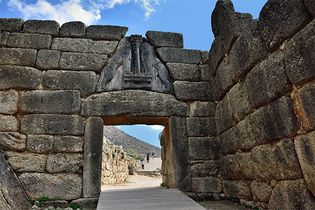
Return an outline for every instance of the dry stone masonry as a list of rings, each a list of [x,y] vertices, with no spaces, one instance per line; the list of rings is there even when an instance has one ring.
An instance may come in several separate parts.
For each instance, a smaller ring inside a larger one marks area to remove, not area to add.
[[[212,16],[212,27],[215,37],[209,53],[196,50],[183,49],[183,38],[181,34],[149,31],[145,37],[135,36],[125,37],[128,28],[115,26],[86,26],[80,22],[69,22],[60,26],[54,21],[10,19],[0,19],[0,147],[6,158],[1,158],[0,167],[8,162],[18,179],[14,179],[14,174],[7,175],[13,183],[20,182],[27,195],[20,193],[21,199],[34,199],[44,195],[60,200],[79,203],[83,209],[94,209],[100,192],[102,159],[103,125],[109,122],[114,124],[139,122],[160,123],[166,127],[162,137],[163,183],[186,192],[198,199],[235,199],[245,204],[263,209],[315,209],[315,203],[315,82],[315,40],[314,3],[310,0],[269,0],[263,8],[258,19],[254,20],[250,15],[236,12],[230,0],[218,0]],[[5,196],[15,196],[8,190],[11,186],[1,182],[0,204]]]

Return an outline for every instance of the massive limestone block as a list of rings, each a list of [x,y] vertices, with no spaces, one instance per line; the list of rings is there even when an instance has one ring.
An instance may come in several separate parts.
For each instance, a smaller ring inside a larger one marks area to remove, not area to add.
[[[23,20],[22,19],[12,18],[0,18],[0,27],[1,31],[18,32],[22,30],[23,22]]]
[[[163,47],[157,49],[157,52],[162,61],[166,63],[182,63],[193,64],[197,64],[201,63],[201,52],[198,50],[194,50],[175,48]]]
[[[82,152],[83,150],[83,139],[79,137],[73,136],[55,136],[54,139],[54,151],[57,152]]]
[[[6,65],[4,66],[0,66],[0,89],[9,89],[13,88],[20,89],[34,89],[38,87],[40,83],[42,72],[33,68],[28,67],[14,66],[10,66]]]
[[[308,188],[313,194],[315,197],[315,132],[311,132],[311,133],[302,136],[296,137],[295,142],[295,147],[299,160],[302,170],[304,177],[306,183]]]
[[[58,36],[59,34],[59,30],[60,26],[59,25],[56,21],[50,20],[28,20],[24,22],[24,24],[23,31],[29,33],[33,33],[46,34],[54,36]]]
[[[36,64],[36,68],[43,69],[58,69],[59,63],[60,58],[61,54],[59,51],[53,50],[39,50],[37,56]]]
[[[72,22],[67,22],[62,25],[60,29],[60,37],[66,37],[81,38],[85,37],[86,27],[84,23],[79,21],[70,21]]]
[[[51,173],[55,173],[68,172],[77,173],[81,171],[82,169],[83,163],[83,159],[82,154],[72,154],[62,153],[58,153],[56,154],[52,154],[48,155],[47,163],[46,168],[47,172]]]
[[[134,35],[126,38],[121,41],[116,52],[102,71],[97,87],[98,92],[115,90],[132,89],[141,89],[150,90],[158,92],[168,93],[172,93],[172,83],[167,69],[163,63],[158,58],[153,47],[143,38],[140,36]]]
[[[62,51],[71,52],[89,53],[106,54],[113,54],[119,42],[115,41],[94,41],[89,39],[79,38],[54,38],[53,42],[52,43],[51,49]]]
[[[197,162],[193,162],[191,168],[191,173],[192,177],[207,177],[214,176],[218,175],[220,164],[219,166],[219,161],[195,161]]]
[[[54,174],[36,173],[23,173],[19,178],[27,194],[31,199],[35,199],[44,196],[42,195],[47,195],[48,197],[63,200],[70,200],[77,199],[81,197],[82,185],[82,177],[77,174],[58,174],[52,175]]]
[[[70,135],[82,135],[84,132],[84,124],[82,118],[78,116],[74,115],[62,115],[40,114],[35,114],[33,115],[24,115],[21,120],[21,132],[25,134],[35,134]]]
[[[15,172],[44,172],[45,170],[47,156],[45,155],[33,153],[19,153],[9,151],[5,153],[8,158],[8,161]]]
[[[193,82],[179,81],[175,81],[174,84],[174,90],[176,98],[180,100],[188,100],[192,101],[194,100],[203,101],[207,101],[211,100],[212,96],[210,88],[210,84],[207,82]]]
[[[47,35],[36,34],[18,33],[11,33],[8,38],[7,42],[7,46],[9,47],[18,48],[22,48],[41,49],[47,49],[50,47],[52,40],[51,36]]]
[[[279,182],[272,193],[271,197],[269,202],[268,209],[273,210],[293,209],[297,209],[310,210],[315,209],[315,200],[313,196],[309,193],[305,184],[304,180],[300,179],[296,180],[287,180]]]
[[[167,63],[167,66],[170,72],[170,74],[174,80],[189,81],[199,81],[200,79],[200,75],[199,66],[196,64],[192,64],[174,63]]]
[[[270,197],[272,192],[272,188],[270,182],[259,182],[254,180],[251,184],[251,191],[253,195],[253,200],[256,201],[266,202],[268,203]]]
[[[162,32],[158,31],[148,31],[146,34],[146,36],[149,42],[155,47],[172,47],[183,48],[183,35],[179,33]]]
[[[187,118],[187,132],[188,136],[193,137],[213,136],[217,135],[216,134],[216,127],[214,118],[210,117],[205,117],[201,118],[195,117],[189,117],[191,118]]]
[[[36,51],[35,49],[31,49],[11,48],[0,48],[0,65],[10,65],[29,66],[35,66],[36,56]]]
[[[213,117],[215,115],[216,105],[214,103],[208,102],[206,102],[196,101],[190,104],[190,111],[191,117]]]
[[[18,107],[18,98],[19,96],[17,91],[11,90],[9,91],[0,91],[0,114],[15,114],[17,111]]]
[[[219,178],[215,177],[200,177],[196,178],[192,178],[192,192],[202,192],[206,193],[213,192],[218,193],[222,192],[222,186],[221,181]]]
[[[304,3],[308,10],[312,15],[314,18],[315,16],[315,6],[313,1],[311,0],[304,0]]]
[[[220,147],[219,143],[216,138],[208,137],[189,137],[188,140],[189,152],[190,160],[215,160],[219,158],[220,152]]]
[[[24,151],[26,148],[26,136],[22,134],[15,132],[0,132],[0,149],[14,151]]]
[[[18,130],[19,124],[18,120],[15,116],[9,115],[0,115],[0,131],[16,131]]]
[[[189,110],[187,104],[178,101],[171,95],[160,93],[146,91],[140,90],[127,90],[121,91],[109,92],[93,95],[83,100],[82,109],[82,114],[85,116],[91,116],[122,115],[124,114],[130,116],[186,116]]]
[[[233,198],[241,199],[246,200],[252,200],[252,197],[250,189],[250,181],[223,181],[223,190],[226,196],[226,197]]]
[[[0,183],[0,205],[1,209],[7,209],[11,210],[15,209],[24,210],[29,210],[31,207],[30,203],[26,195],[24,190],[15,174],[6,160],[2,152],[0,152],[0,178],[1,176]]]
[[[220,102],[218,102],[216,109],[215,116],[217,132],[217,134],[220,134],[233,126],[234,122],[233,114],[232,112],[232,108],[229,102],[228,97],[224,97]]]
[[[31,152],[40,153],[47,153],[53,151],[54,142],[54,138],[53,136],[43,135],[28,135],[27,140],[27,150]]]
[[[80,95],[79,91],[54,91],[38,90],[36,91],[23,92],[21,95],[20,106],[21,111],[27,113],[52,113],[69,114],[79,112],[80,108]]]
[[[300,89],[299,93],[300,97],[300,101],[301,103],[297,105],[302,107],[298,107],[298,109],[302,109],[302,112],[304,113],[299,113],[305,118],[305,125],[303,124],[302,126],[308,130],[311,130],[315,128],[315,84],[309,84]]]
[[[92,25],[88,27],[87,26],[86,33],[87,38],[97,40],[114,40],[118,41],[122,39],[125,35],[127,33],[128,29],[127,27],[116,26],[108,25]]]
[[[79,90],[82,96],[86,96],[94,92],[95,90],[96,80],[96,76],[95,72],[88,71],[84,72],[74,71],[56,71],[52,70],[44,73],[43,81],[44,87],[48,89],[59,90]]]

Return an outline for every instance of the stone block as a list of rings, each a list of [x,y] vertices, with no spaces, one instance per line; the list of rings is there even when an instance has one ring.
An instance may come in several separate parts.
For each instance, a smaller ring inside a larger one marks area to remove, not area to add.
[[[22,30],[23,22],[23,20],[22,19],[14,18],[0,18],[0,31],[1,31],[18,32]]]
[[[29,49],[11,48],[0,48],[0,65],[10,65],[29,66],[35,66],[36,56],[37,51],[33,49]]]
[[[187,118],[187,130],[188,136],[193,137],[214,136],[216,135],[216,127],[214,118],[209,117],[205,118],[189,117],[191,118]]]
[[[15,116],[9,115],[0,115],[0,131],[17,131],[19,127],[19,123],[17,118]]]
[[[233,118],[232,108],[231,107],[228,100],[228,97],[225,97],[222,101],[218,102],[216,109],[215,116],[216,126],[217,130],[217,134],[220,134],[233,126],[235,122]]]
[[[166,47],[183,48],[183,35],[179,33],[162,32],[158,31],[148,31],[147,33],[146,31],[146,36],[149,42],[155,47]]]
[[[298,110],[301,110],[302,113],[298,113],[305,119],[302,119],[306,122],[302,125],[305,129],[310,130],[311,130],[315,129],[315,84],[313,83],[314,84],[309,84],[303,87],[299,90],[300,104],[296,105],[300,107],[297,107]]]
[[[65,91],[58,90],[56,91],[37,90],[33,91],[23,92],[21,95],[20,104],[20,108],[22,112],[27,113],[50,113],[69,114],[76,113],[80,111],[80,95],[79,91],[69,91],[71,90]]]
[[[96,76],[95,72],[90,72],[86,71],[82,72],[76,71],[56,71],[52,70],[44,73],[43,80],[43,84],[46,89],[61,90],[79,90],[81,94],[83,97],[88,95],[94,92],[95,90],[96,80]]]
[[[284,0],[286,1],[271,0],[266,3],[263,8],[260,14],[258,25],[258,29],[260,32],[262,38],[265,42],[267,47],[274,49],[280,45],[285,40],[293,35],[305,25],[306,23],[311,21],[311,16],[304,5],[303,0]]]
[[[192,50],[176,48],[163,47],[157,49],[157,52],[159,56],[164,63],[180,63],[193,64],[197,64],[201,63],[201,52],[198,50]]]
[[[0,66],[0,88],[1,90],[6,89],[13,89],[11,88],[20,89],[35,89],[40,85],[41,75],[42,77],[42,72],[33,68],[29,67],[14,66],[10,66],[4,65],[6,66]]]
[[[45,170],[46,161],[47,157],[45,155],[32,153],[20,153],[8,151],[7,153],[6,151],[6,155],[11,166],[14,171],[19,173],[24,172],[44,172]]]
[[[101,54],[105,54],[110,55],[114,53],[116,48],[118,44],[118,41],[94,41],[89,39],[79,38],[54,38],[52,44],[51,49],[67,52],[91,53]]]
[[[174,63],[168,63],[167,66],[169,70],[170,74],[173,79],[173,80],[190,81],[199,81],[200,75],[198,65],[194,64],[190,64]]]
[[[246,81],[245,81],[250,103],[253,108],[260,106],[280,96],[286,94],[290,90],[291,86],[287,79],[284,63],[283,57],[283,53],[275,53],[270,56],[265,60],[261,63],[256,66],[247,76]]]
[[[211,77],[209,66],[210,65],[199,65],[200,75],[200,80],[203,81],[210,81]]]
[[[85,130],[84,141],[84,152],[83,156],[84,160],[83,167],[83,198],[92,197],[99,197],[101,190],[101,184],[102,156],[103,134],[103,129],[104,123],[102,119],[103,118],[91,117],[87,119]]]
[[[106,55],[95,54],[91,53],[82,53],[62,52],[59,64],[59,68],[67,70],[86,71],[93,71],[99,74],[106,63],[108,59]]]
[[[0,114],[14,114],[16,113],[18,108],[18,104],[19,96],[17,91],[13,90],[8,90],[10,91],[0,91]]]
[[[187,116],[189,111],[187,104],[176,100],[172,95],[153,92],[138,90],[124,90],[126,91],[106,92],[91,96],[83,100],[82,109],[82,115],[87,116],[103,116],[107,115],[114,116],[126,114],[130,116],[147,116],[145,117],[154,116]]]
[[[213,177],[200,177],[196,178],[192,178],[192,192],[207,192],[207,193],[211,192],[218,193],[222,192],[222,186],[221,181],[219,178]]]
[[[311,0],[304,0],[304,3],[310,13],[311,13],[314,19],[315,16],[315,6],[313,1]]]
[[[268,208],[269,209],[273,210],[294,209],[301,209],[310,210],[315,209],[315,200],[307,189],[305,183],[303,179],[300,179],[296,180],[285,180],[280,182],[276,185],[269,201]]]
[[[69,37],[80,38],[85,37],[86,27],[84,23],[79,21],[70,21],[72,22],[67,22],[62,25],[60,29],[60,37]]]
[[[1,150],[19,151],[24,151],[26,148],[26,136],[22,134],[15,132],[0,132],[0,150],[3,149]]]
[[[247,178],[243,172],[243,170],[240,164],[238,163],[245,163],[249,158],[249,154],[243,153],[237,153],[234,155],[228,155],[221,158],[220,163],[220,174],[224,180],[243,180],[247,179]]]
[[[82,198],[75,200],[71,201],[71,203],[76,204],[78,204],[82,209],[87,210],[95,210],[97,207],[98,202],[98,198]]]
[[[60,58],[61,54],[59,51],[53,50],[39,50],[37,55],[36,66],[39,69],[58,69],[59,63]]]
[[[53,136],[43,135],[28,135],[27,140],[27,150],[31,152],[40,153],[48,153],[52,151],[53,151],[54,143],[54,138]]]
[[[45,195],[49,196],[47,197],[63,200],[72,200],[77,199],[81,197],[82,187],[82,179],[81,175],[75,174],[57,174],[33,173],[23,173],[19,178],[26,192],[30,199],[35,199]]]
[[[52,40],[51,36],[47,35],[36,34],[18,33],[11,33],[8,38],[7,43],[6,42],[7,47],[20,48],[42,49],[49,49],[51,44]]]
[[[83,150],[83,142],[82,138],[73,136],[55,136],[54,139],[54,151],[57,152],[82,152]]]
[[[48,155],[47,163],[46,168],[47,172],[52,173],[60,173],[64,172],[73,173],[78,173],[82,171],[83,163],[83,159],[82,154],[72,154],[62,153],[58,153],[56,154],[52,154]]]
[[[173,83],[176,98],[180,100],[190,100],[207,101],[211,100],[212,96],[210,90],[210,84],[207,82],[193,82],[179,81],[175,81],[174,84]]]
[[[251,184],[251,191],[253,196],[253,200],[256,201],[264,202],[268,203],[269,199],[271,195],[272,191],[273,190],[271,185],[270,182],[259,182],[254,180]]]
[[[82,135],[84,132],[84,125],[83,120],[79,116],[73,115],[61,115],[41,114],[43,115],[37,114],[32,115],[24,115],[21,119],[21,132],[27,134],[35,134],[70,135]]]
[[[304,177],[304,179],[308,188],[312,193],[315,197],[315,132],[312,132],[306,135],[295,137],[295,147],[302,170]]]
[[[207,51],[202,51],[201,54],[202,58],[201,56],[202,60],[203,65],[204,64],[208,64],[209,60],[209,52]]]
[[[6,45],[8,38],[10,34],[10,32],[0,32],[0,47],[6,47]]]
[[[216,138],[208,137],[189,137],[188,140],[189,152],[190,160],[215,160],[219,158],[220,152],[220,146],[218,141]]]
[[[58,36],[59,34],[59,30],[60,26],[59,25],[56,21],[50,20],[28,20],[24,22],[23,32],[31,33],[46,34],[54,36]]]
[[[199,162],[199,161],[197,162],[193,162],[191,168],[191,176],[194,177],[205,177],[214,176],[218,175],[219,169],[220,168],[219,161],[203,161]]]
[[[252,200],[252,197],[250,189],[250,181],[223,181],[223,190],[225,194],[226,197],[230,198],[234,198],[248,200]]]
[[[190,116],[193,117],[212,117],[215,115],[216,105],[214,103],[208,102],[196,101],[190,104]]]
[[[237,127],[233,127],[223,132],[219,137],[220,146],[222,155],[232,154],[236,152],[237,152],[237,150],[241,148],[241,143],[239,131]]]
[[[90,39],[99,40],[114,40],[118,41],[122,39],[125,35],[127,33],[128,29],[127,27],[116,26],[108,25],[91,25],[87,27],[86,32],[86,37]]]

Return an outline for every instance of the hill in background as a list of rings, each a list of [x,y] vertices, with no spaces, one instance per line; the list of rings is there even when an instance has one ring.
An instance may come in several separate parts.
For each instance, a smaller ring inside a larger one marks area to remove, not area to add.
[[[135,158],[136,159],[141,159],[141,157],[145,156],[148,152],[152,153],[153,151],[156,155],[156,157],[160,157],[160,148],[157,147],[143,141],[134,137],[129,135],[121,130],[113,126],[104,126],[104,137],[114,144],[120,146],[122,146],[125,152],[130,156]]]

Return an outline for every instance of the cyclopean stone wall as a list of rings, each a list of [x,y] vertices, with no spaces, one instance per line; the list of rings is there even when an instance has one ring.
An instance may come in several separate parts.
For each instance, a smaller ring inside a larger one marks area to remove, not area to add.
[[[219,0],[212,15],[212,27],[215,37],[209,55],[209,65],[213,95],[213,100],[216,105],[215,115],[217,131],[217,137],[220,147],[220,168],[215,177],[219,177],[221,181],[213,185],[213,177],[202,178],[203,186],[209,186],[205,189],[199,188],[198,192],[223,192],[225,197],[239,199],[245,203],[257,206],[262,209],[315,209],[315,164],[314,160],[315,150],[315,81],[315,39],[314,2],[306,0],[286,0],[282,1],[270,0],[265,4],[257,20],[253,20],[249,14],[236,13],[230,0]]]

